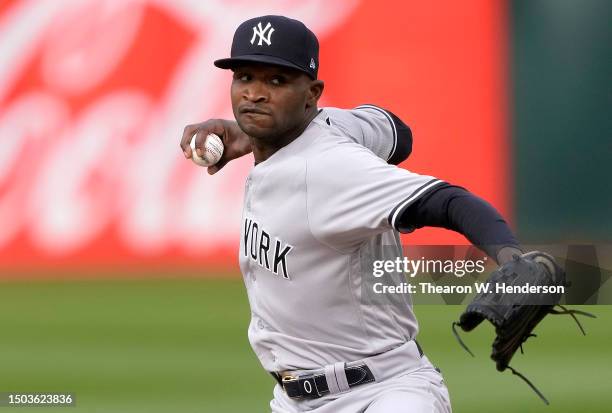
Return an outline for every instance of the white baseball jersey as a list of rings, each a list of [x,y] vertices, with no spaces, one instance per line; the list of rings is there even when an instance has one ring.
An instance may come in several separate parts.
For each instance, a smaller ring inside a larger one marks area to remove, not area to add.
[[[324,108],[299,137],[253,168],[246,182],[239,257],[252,313],[248,336],[251,344],[265,370],[272,371],[315,369],[335,362],[357,360],[395,348],[417,336],[418,327],[408,296],[390,300],[386,305],[373,305],[362,293],[363,277],[373,274],[370,268],[361,268],[363,255],[381,252],[382,246],[395,246],[395,256],[402,256],[397,224],[398,218],[407,206],[441,181],[429,176],[419,175],[386,163],[394,148],[392,126],[383,112],[375,108],[364,108],[351,111]],[[361,145],[370,145],[373,151]]]

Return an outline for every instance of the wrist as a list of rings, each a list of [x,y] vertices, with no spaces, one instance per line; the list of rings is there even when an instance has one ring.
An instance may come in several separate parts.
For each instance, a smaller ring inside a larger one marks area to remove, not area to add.
[[[502,265],[512,260],[515,255],[522,255],[523,251],[517,246],[505,246],[501,248],[497,251],[496,257],[497,264]]]
[[[239,156],[242,156],[252,152],[252,143],[250,137],[241,129],[236,121],[229,121],[228,119],[226,126],[226,130],[232,135],[233,139],[232,139],[235,144],[236,150],[239,154]]]

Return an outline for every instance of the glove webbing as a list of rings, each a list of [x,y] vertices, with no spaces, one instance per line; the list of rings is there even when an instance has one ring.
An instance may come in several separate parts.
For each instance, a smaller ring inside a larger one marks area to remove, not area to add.
[[[575,314],[586,316],[591,318],[595,318],[597,317],[593,314],[579,310],[572,309],[568,309],[562,305],[558,304],[562,311],[556,310],[553,308],[549,310],[549,314],[560,315],[570,315],[575,321],[583,335],[587,334],[577,318]],[[549,402],[539,389],[525,376],[513,368],[509,365],[505,366],[512,371],[511,372],[519,377],[528,384],[531,388],[541,399],[546,405],[550,404]],[[457,322],[452,322],[452,328],[453,334],[460,345],[464,349],[473,357],[475,357],[474,353],[468,348],[459,335],[455,327],[461,324]],[[520,346],[521,353],[523,354],[522,344],[530,337],[536,337],[536,335],[531,333],[524,337]]]

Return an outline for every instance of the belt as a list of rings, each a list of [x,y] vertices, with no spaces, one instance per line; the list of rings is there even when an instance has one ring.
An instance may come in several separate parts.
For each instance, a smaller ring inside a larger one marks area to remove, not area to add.
[[[272,372],[272,375],[290,398],[299,399],[305,398],[312,399],[318,398],[331,393],[336,393],[344,391],[356,386],[376,381],[376,378],[368,366],[364,363],[357,364],[353,363],[348,364],[341,362],[328,366],[313,373],[309,373],[298,375],[293,375],[289,372],[284,374]],[[415,341],[416,347],[421,358],[424,354],[419,344]],[[338,374],[341,372],[345,374]]]
[[[318,398],[331,392],[325,373],[297,376],[285,375],[280,379],[280,383],[287,395],[291,398]],[[349,388],[359,385],[375,381],[375,377],[366,364],[362,364],[349,367],[344,366],[343,370],[346,377],[346,386]]]

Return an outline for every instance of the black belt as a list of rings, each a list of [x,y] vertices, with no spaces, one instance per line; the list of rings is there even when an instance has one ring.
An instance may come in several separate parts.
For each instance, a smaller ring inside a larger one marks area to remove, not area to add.
[[[324,373],[295,376],[286,375],[281,378],[278,373],[271,373],[282,387],[290,398],[318,398],[330,392],[326,377]],[[349,388],[359,385],[375,381],[374,376],[366,364],[358,365],[344,368]]]
[[[325,373],[309,374],[298,376],[284,375],[274,372],[270,373],[282,387],[290,398],[308,398],[315,399],[330,393]],[[344,368],[349,388],[375,381],[374,375],[366,364],[360,364]],[[421,347],[416,343],[421,357],[424,356]]]

